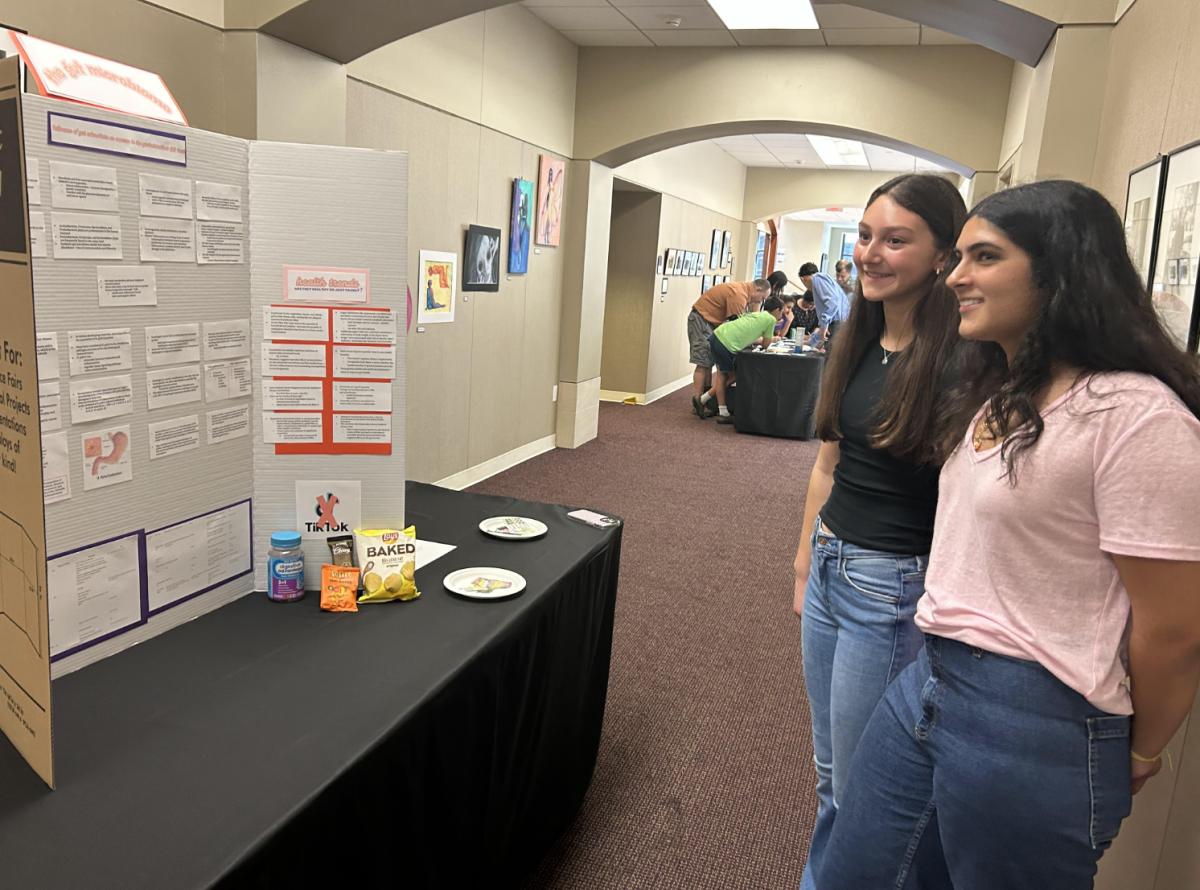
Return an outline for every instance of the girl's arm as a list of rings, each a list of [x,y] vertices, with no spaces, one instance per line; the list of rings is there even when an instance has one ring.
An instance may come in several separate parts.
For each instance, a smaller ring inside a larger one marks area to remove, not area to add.
[[[811,566],[812,552],[810,538],[816,519],[827,500],[833,485],[833,473],[840,457],[840,447],[837,441],[823,441],[820,447],[809,481],[803,521],[794,567],[796,575],[793,607],[796,614],[802,616],[805,590]]]
[[[1114,560],[1129,596],[1132,610],[1132,625],[1129,643],[1130,688],[1134,710],[1131,750],[1144,758],[1154,758],[1165,748],[1191,710],[1200,682],[1200,563],[1114,555]],[[1161,768],[1161,761],[1146,763],[1135,759],[1131,762],[1134,794]]]

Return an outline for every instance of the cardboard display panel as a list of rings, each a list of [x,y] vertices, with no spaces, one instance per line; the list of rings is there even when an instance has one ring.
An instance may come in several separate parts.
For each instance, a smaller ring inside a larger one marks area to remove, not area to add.
[[[53,788],[49,620],[46,577],[46,540],[43,511],[36,337],[27,208],[27,195],[22,132],[22,96],[18,88],[19,70],[17,59],[0,60],[0,315],[3,319],[0,363],[0,629],[0,728],[45,782]]]

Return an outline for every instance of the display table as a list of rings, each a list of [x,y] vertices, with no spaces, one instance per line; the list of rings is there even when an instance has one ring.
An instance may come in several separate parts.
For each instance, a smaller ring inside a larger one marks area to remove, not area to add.
[[[737,431],[782,437],[808,439],[816,436],[816,411],[821,379],[825,364],[825,356],[818,354],[774,354],[763,352],[743,351],[737,355],[737,406],[734,414],[734,426]]]
[[[358,613],[322,613],[315,592],[296,604],[277,604],[256,593],[53,683],[57,791],[48,791],[7,742],[0,744],[0,886],[17,890],[162,890],[210,887],[512,887],[531,870],[578,811],[594,769],[605,706],[622,529],[601,531],[566,518],[567,508],[407,484],[407,519],[421,538],[459,546],[415,574],[422,596],[411,603],[363,604]],[[469,566],[500,566],[524,574],[529,587],[512,600],[484,602],[459,599],[441,586],[447,572]],[[480,519],[505,513],[534,517],[550,526],[547,537],[527,542],[494,541],[477,530]]]

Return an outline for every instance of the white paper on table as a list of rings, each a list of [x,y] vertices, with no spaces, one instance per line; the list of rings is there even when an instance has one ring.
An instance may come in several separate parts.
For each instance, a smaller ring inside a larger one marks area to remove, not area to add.
[[[96,214],[81,214],[56,211],[51,214],[51,232],[55,259],[122,259],[122,243],[120,217]]]
[[[117,173],[115,168],[50,161],[50,174],[52,202],[54,208],[115,213],[119,211]]]
[[[234,407],[207,412],[207,426],[208,430],[207,443],[213,445],[224,441],[248,436],[250,431],[250,424],[249,405],[245,404]]]
[[[240,319],[230,321],[204,323],[204,357],[206,361],[215,361],[250,355],[250,319]]]
[[[415,554],[415,569],[420,569],[457,548],[453,545],[415,539],[414,544],[416,549]]]
[[[97,283],[99,306],[103,308],[126,306],[157,306],[156,273],[153,266],[97,266]]]
[[[37,371],[39,380],[56,379],[60,377],[58,354],[58,343],[56,331],[36,334]]]
[[[321,378],[326,377],[326,348],[322,345],[286,344],[264,343],[262,347],[261,372],[263,377],[298,377]]]
[[[118,329],[82,331],[72,331],[68,333],[68,357],[71,376],[115,370],[127,370],[132,368],[132,352],[131,329]]]
[[[333,376],[338,377],[373,378],[390,380],[395,378],[395,346],[333,346]]]
[[[198,264],[244,264],[244,226],[241,222],[201,221],[197,223],[198,233],[198,243],[196,260]]]
[[[293,443],[321,443],[323,439],[323,416],[319,413],[263,413],[264,443],[270,444]]]
[[[332,411],[392,412],[392,382],[347,381],[335,380],[332,384]]]
[[[71,495],[70,486],[70,465],[68,449],[68,434],[63,432],[50,435],[42,435],[43,490],[44,504],[70,499]]]
[[[26,156],[26,177],[28,197],[28,203],[31,205],[42,205],[40,170],[40,163],[37,158],[33,158]]]
[[[333,414],[333,442],[338,443],[391,443],[392,419],[390,414]]]
[[[142,173],[139,176],[139,210],[141,215],[145,216],[189,219],[193,218],[192,199],[192,184],[190,180]]]
[[[39,400],[40,428],[43,433],[59,429],[62,425],[60,383],[56,380],[39,383]]]
[[[263,384],[263,408],[270,411],[289,410],[299,410],[318,411],[324,409],[323,388],[323,381],[283,381],[265,380]]]
[[[201,401],[201,373],[199,365],[193,365],[146,371],[146,377],[148,410]]]
[[[252,395],[252,379],[250,359],[237,361],[209,364],[205,365],[205,397],[207,402],[214,402]]]
[[[133,414],[133,392],[130,374],[83,381],[71,382],[71,421],[75,424],[113,417]]]
[[[192,415],[148,425],[150,445],[150,459],[152,460],[200,448],[199,420],[198,415]]]
[[[242,217],[241,187],[196,181],[196,217],[201,220],[216,220],[240,222]]]
[[[194,221],[152,218],[139,218],[139,236],[140,256],[141,262],[165,262],[196,263]]]
[[[326,308],[275,306],[263,306],[264,328],[263,340],[287,340],[325,342],[329,340],[329,314]]]
[[[199,333],[199,325],[195,323],[185,324],[145,327],[146,349],[146,364],[150,367],[200,361]]]
[[[44,258],[48,257],[46,234],[45,213],[41,211],[29,211],[30,240],[30,252],[32,258]]]
[[[130,481],[134,478],[131,450],[130,426],[122,426],[82,434],[84,490],[88,491]]]
[[[333,309],[334,342],[339,343],[364,344],[394,344],[396,340],[396,328],[395,315],[389,310],[355,309]]]
[[[164,528],[147,534],[146,541],[149,606],[151,612],[157,611],[247,572],[251,569],[250,503],[242,503]]]
[[[141,622],[141,571],[139,555],[139,534],[135,534],[51,559],[47,565],[47,581],[49,600],[51,655],[56,655]]]

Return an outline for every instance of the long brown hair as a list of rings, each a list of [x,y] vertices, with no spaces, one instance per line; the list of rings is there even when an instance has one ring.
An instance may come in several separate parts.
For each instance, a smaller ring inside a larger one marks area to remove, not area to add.
[[[913,342],[896,356],[874,415],[878,424],[869,436],[870,444],[916,464],[939,466],[957,444],[971,418],[998,384],[1004,369],[1003,354],[996,347],[962,340],[958,335],[958,305],[954,292],[945,284],[945,268],[914,306],[912,317]],[[823,441],[841,440],[840,415],[845,389],[866,353],[885,331],[883,303],[865,300],[859,280],[848,319],[839,327],[824,374],[817,418],[817,433]],[[968,213],[959,191],[945,178],[932,174],[905,174],[892,179],[873,192],[866,207],[885,195],[926,222],[938,249],[952,252]]]

